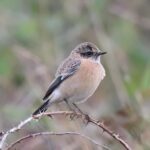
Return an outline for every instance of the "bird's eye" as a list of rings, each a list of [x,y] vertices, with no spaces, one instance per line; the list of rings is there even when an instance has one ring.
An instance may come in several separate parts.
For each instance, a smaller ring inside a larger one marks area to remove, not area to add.
[[[93,56],[93,52],[88,51],[88,52],[81,53],[82,56],[85,57],[89,57]]]
[[[92,56],[93,54],[93,52],[89,52],[91,51],[85,53],[87,54],[84,55],[88,56]]]

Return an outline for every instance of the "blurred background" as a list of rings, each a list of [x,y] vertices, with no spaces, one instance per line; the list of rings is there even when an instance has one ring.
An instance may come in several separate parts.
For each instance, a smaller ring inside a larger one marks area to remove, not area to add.
[[[12,127],[29,116],[42,102],[42,98],[55,74],[55,72],[60,62],[69,55],[70,51],[77,45],[85,41],[89,41],[95,43],[101,50],[109,52],[101,60],[106,70],[107,75],[93,96],[85,103],[79,106],[82,110],[97,119],[104,121],[105,125],[115,132],[119,134],[123,139],[129,143],[134,150],[150,150],[150,40],[150,1],[148,0],[68,0],[4,0],[0,0],[0,130],[4,131]],[[37,122],[32,122],[21,130],[10,137],[7,142],[8,146],[12,142],[21,137],[29,134],[44,131],[55,131],[59,132],[66,131],[74,131],[82,133],[90,137],[99,143],[107,146],[112,150],[120,150],[124,148],[116,141],[96,127],[91,125],[85,125],[80,120],[76,119],[72,121],[68,118],[64,117],[58,117],[54,119],[44,118]],[[58,137],[50,136],[44,136],[39,138],[35,138],[29,141],[16,145],[16,149],[27,150],[25,149],[38,150],[93,150],[102,149],[82,138],[71,136]],[[50,107],[49,111],[68,110],[65,104],[61,104]]]

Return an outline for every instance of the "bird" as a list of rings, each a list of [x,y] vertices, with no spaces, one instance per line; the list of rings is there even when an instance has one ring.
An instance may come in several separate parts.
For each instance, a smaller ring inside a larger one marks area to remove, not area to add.
[[[36,110],[34,112],[32,115],[37,115],[44,112],[54,103],[58,103],[64,101],[66,102],[71,109],[77,108],[80,110],[77,105],[85,101],[94,94],[100,83],[104,78],[105,76],[105,70],[100,60],[102,55],[106,54],[108,52],[102,51],[94,44],[90,42],[83,42],[77,46],[73,49],[68,57],[61,63],[56,72],[54,80],[51,83],[48,89],[43,98],[44,103]]]

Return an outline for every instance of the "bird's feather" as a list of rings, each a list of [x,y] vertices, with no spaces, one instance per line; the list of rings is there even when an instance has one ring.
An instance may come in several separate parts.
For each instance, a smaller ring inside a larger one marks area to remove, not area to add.
[[[42,104],[39,108],[34,111],[32,115],[34,116],[35,115],[45,112],[48,108],[50,104],[49,101],[51,100],[48,99],[47,101]]]
[[[73,75],[78,69],[81,63],[79,59],[74,59],[74,60],[71,58],[67,58],[69,59],[66,59],[58,69],[56,73],[56,77],[53,82],[52,82],[45,95],[43,98],[43,100],[47,100],[49,97],[53,92],[56,88],[58,88],[61,83],[65,80]]]

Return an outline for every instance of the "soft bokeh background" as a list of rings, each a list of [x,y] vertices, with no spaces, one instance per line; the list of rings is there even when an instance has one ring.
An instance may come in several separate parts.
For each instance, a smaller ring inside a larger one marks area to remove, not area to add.
[[[76,45],[82,42],[87,41],[93,42],[101,49],[109,53],[102,58],[102,62],[105,66],[107,75],[94,95],[85,103],[79,106],[81,109],[97,119],[103,120],[106,125],[115,132],[120,134],[122,138],[128,142],[134,150],[150,150],[150,54],[150,0],[68,0],[0,0],[0,130],[4,131],[12,127],[30,115],[42,102],[42,98],[50,83],[60,62],[65,58]],[[68,118],[60,118],[53,119],[44,118],[37,122],[30,123],[20,131],[9,138],[8,144],[19,138],[28,134],[43,131],[75,131],[86,134],[103,145],[107,145],[110,149],[115,150],[124,149],[117,142],[105,133],[91,125],[85,125],[79,120],[72,121]],[[17,145],[17,149],[26,150],[26,149],[39,150],[59,150],[92,150],[101,149],[84,139],[71,136],[63,137],[45,137],[33,139]],[[67,110],[66,105],[62,103],[56,106],[52,106],[49,111],[63,110]]]

